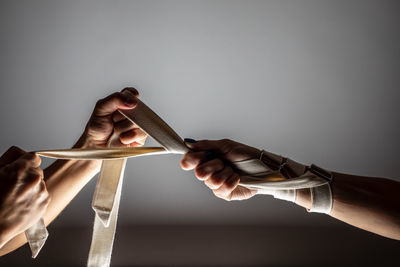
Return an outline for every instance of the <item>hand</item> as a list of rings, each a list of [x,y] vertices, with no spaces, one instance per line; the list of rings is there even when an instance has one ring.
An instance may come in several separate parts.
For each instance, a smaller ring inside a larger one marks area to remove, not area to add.
[[[257,191],[248,189],[239,185],[240,178],[238,174],[233,171],[228,162],[233,162],[245,160],[253,158],[259,158],[261,151],[252,147],[226,139],[220,140],[209,140],[195,141],[191,139],[185,139],[187,145],[193,151],[186,153],[181,161],[181,167],[185,170],[190,170],[195,169],[195,174],[198,179],[204,182],[206,186],[210,188],[217,197],[230,201],[231,200],[240,200],[247,199],[255,195]]]
[[[75,147],[106,147],[110,138],[114,132],[120,137],[112,146],[132,146],[130,147],[140,146],[144,144],[147,136],[139,127],[127,119],[116,110],[121,109],[131,109],[135,108],[139,94],[137,90],[133,88],[126,88],[119,92],[114,93],[98,101],[82,136]]]
[[[11,147],[7,152],[0,157],[0,247],[13,237],[27,229],[39,220],[45,211],[47,206],[50,202],[50,198],[43,180],[43,172],[39,167],[41,163],[40,157],[33,153],[27,153],[16,147]]]

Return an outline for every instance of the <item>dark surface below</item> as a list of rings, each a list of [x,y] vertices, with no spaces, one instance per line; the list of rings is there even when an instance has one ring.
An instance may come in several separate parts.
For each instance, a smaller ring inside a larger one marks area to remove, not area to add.
[[[400,266],[400,242],[388,239],[345,225],[341,228],[278,227],[256,226],[209,226],[118,226],[111,266]],[[91,238],[91,231],[90,227],[80,228],[53,228],[49,227],[50,237],[36,260],[30,259],[30,251],[26,245],[15,252],[0,258],[0,266],[85,266]]]

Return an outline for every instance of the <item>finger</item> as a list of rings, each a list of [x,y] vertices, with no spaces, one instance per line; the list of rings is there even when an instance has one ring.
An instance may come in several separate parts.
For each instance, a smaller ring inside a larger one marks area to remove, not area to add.
[[[134,141],[134,142],[129,144],[129,147],[137,147],[142,146],[144,145],[147,138],[147,135],[146,137],[140,140]]]
[[[39,187],[40,185],[43,181],[43,173],[41,169],[37,168],[32,168],[27,171],[26,172],[24,177],[21,181],[22,185],[19,194],[23,194],[31,190],[35,190],[36,187],[38,187],[36,192],[40,192]]]
[[[140,96],[138,90],[133,87],[128,87],[124,88],[121,92],[128,92],[132,94],[136,97],[139,98]]]
[[[212,191],[218,197],[222,198],[226,200],[231,200],[232,193],[236,188],[238,185],[240,181],[240,178],[238,174],[237,173],[233,173],[233,175],[226,180],[218,189]]]
[[[32,167],[39,167],[41,163],[41,158],[36,154],[32,152],[28,153],[27,153],[20,158],[23,160],[24,160],[28,161],[29,165],[30,163]]]
[[[222,170],[225,166],[223,162],[219,159],[217,158],[200,164],[200,165],[195,168],[195,174],[197,178],[201,180],[205,180],[209,178],[209,176],[216,172],[218,172]]]
[[[126,145],[137,141],[140,140],[141,140],[147,136],[145,132],[138,128],[136,128],[120,134],[120,140],[122,144],[126,144]]]
[[[214,173],[213,174],[209,176],[209,178],[205,180],[205,185],[211,189],[213,190],[217,189],[222,186],[222,185],[228,178],[232,176],[234,172],[230,166],[225,166],[221,171]]]
[[[205,160],[204,152],[187,152],[183,157],[181,161],[181,168],[184,170],[191,170],[195,168],[197,166],[203,161]]]
[[[122,120],[116,123],[114,123],[114,132],[118,134],[129,131],[130,130],[135,129],[133,128],[139,129],[139,127],[138,126],[134,124],[130,121],[126,119],[124,120]]]
[[[192,143],[190,143],[186,142],[189,148],[190,148],[195,151],[214,151],[220,154],[225,154],[229,152],[233,147],[234,142],[228,139],[223,139],[221,140],[202,140]]]
[[[11,146],[0,158],[0,167],[11,163],[18,159],[19,158],[26,153],[25,151],[15,146]]]
[[[115,111],[113,114],[112,118],[114,123],[124,120],[126,120],[126,117],[119,112],[120,111]]]
[[[110,95],[105,98],[98,101],[95,108],[94,113],[95,116],[106,116],[110,115],[114,112],[119,109],[131,109],[135,107],[137,103],[136,97],[132,95],[125,94],[118,92]]]
[[[137,98],[139,98],[139,93],[135,88],[131,87],[126,87],[128,88],[124,88],[121,92],[126,95],[131,96],[133,95],[134,96]],[[116,122],[126,119],[126,117],[122,114],[119,112],[114,112],[113,117],[113,121]]]

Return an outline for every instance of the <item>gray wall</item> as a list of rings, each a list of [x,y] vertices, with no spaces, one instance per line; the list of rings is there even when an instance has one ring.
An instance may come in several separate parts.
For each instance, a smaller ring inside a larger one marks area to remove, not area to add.
[[[0,90],[1,152],[13,144],[28,150],[70,147],[80,135],[97,99],[126,86],[134,86],[140,90],[143,99],[184,137],[217,139],[226,137],[291,157],[303,163],[315,163],[330,170],[398,179],[399,146],[400,30],[399,1],[4,1],[0,3]],[[125,225],[178,225],[182,224],[211,225],[262,225],[340,227],[344,225],[321,215],[312,215],[293,205],[260,196],[248,201],[230,203],[217,199],[189,172],[182,171],[178,166],[180,157],[172,155],[133,159],[128,162],[120,212],[120,224]],[[91,225],[94,213],[89,209],[94,186],[93,180],[77,197],[51,227],[55,236],[58,228]]]

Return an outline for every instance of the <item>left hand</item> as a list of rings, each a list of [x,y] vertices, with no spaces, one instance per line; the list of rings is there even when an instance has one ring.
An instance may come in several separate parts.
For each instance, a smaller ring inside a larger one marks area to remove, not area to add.
[[[188,142],[189,139],[185,139],[186,143],[190,149],[192,150],[184,155],[181,161],[181,167],[185,170],[195,170],[195,175],[199,180],[204,181],[205,185],[210,188],[217,197],[228,201],[235,200],[243,200],[253,197],[258,191],[239,186],[240,179],[239,175],[230,167],[229,162],[235,162],[255,158],[259,158],[261,151],[257,149],[228,139],[218,140],[205,140]],[[211,152],[218,157],[210,157]]]
[[[112,146],[122,146],[129,147],[142,146],[145,142],[147,135],[141,129],[118,112],[118,109],[131,109],[135,108],[139,94],[135,88],[130,87],[124,89],[120,92],[114,93],[98,101],[90,118],[83,134],[75,147],[87,148],[106,147],[111,136],[114,132],[120,137]]]

